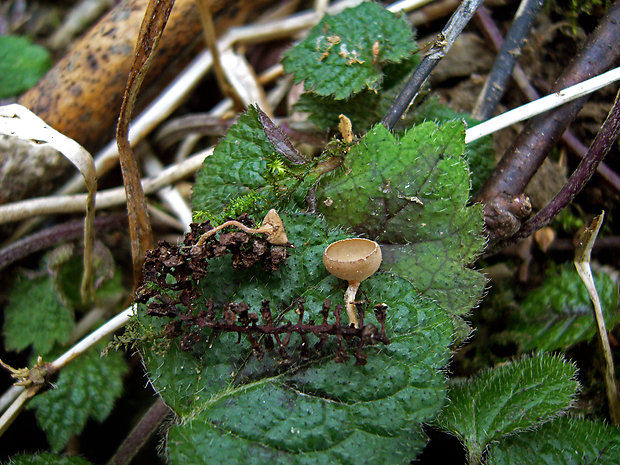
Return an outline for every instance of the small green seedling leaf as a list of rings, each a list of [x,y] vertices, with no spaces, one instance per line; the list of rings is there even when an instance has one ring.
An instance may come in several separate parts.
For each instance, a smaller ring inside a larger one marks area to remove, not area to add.
[[[618,465],[620,458],[620,428],[598,422],[575,418],[564,417],[545,424],[540,429],[504,438],[490,447],[487,459],[488,465]]]
[[[6,98],[18,95],[34,86],[53,64],[49,52],[43,47],[33,44],[26,37],[10,36],[0,36],[0,98]]]
[[[22,454],[11,457],[7,465],[90,465],[90,462],[80,457],[74,456],[64,456],[46,452],[42,452],[30,455],[28,454]]]
[[[286,72],[293,73],[297,83],[303,81],[306,89],[323,96],[332,96],[337,99],[344,99],[365,89],[378,90],[383,79],[383,67],[389,63],[398,63],[410,57],[416,51],[416,46],[411,28],[406,21],[391,13],[375,2],[365,2],[356,7],[348,9],[335,16],[326,15],[309,33],[307,38],[286,53],[283,63]]]
[[[73,311],[69,308],[62,304],[55,291],[54,285],[49,275],[45,274],[30,278],[19,276],[9,291],[9,301],[5,310],[4,334],[5,340],[5,346],[7,350],[21,351],[31,346],[35,354],[44,355],[50,352],[56,343],[64,343],[68,341],[71,331],[75,325]]]
[[[448,394],[450,402],[437,419],[434,420],[434,424],[459,438],[467,449],[470,464],[475,465],[479,463],[483,452],[488,445],[506,436],[538,426],[565,411],[573,401],[579,385],[575,378],[577,367],[558,356],[542,354],[529,358],[525,358],[485,371],[473,378],[451,385]]]
[[[539,350],[548,351],[569,347],[579,342],[592,339],[596,331],[592,313],[592,306],[588,292],[572,264],[567,264],[559,268],[551,269],[541,287],[529,293],[509,324],[508,333],[519,345],[523,351]],[[618,287],[605,272],[594,274],[597,291],[600,298],[606,325],[611,327],[620,320],[620,315],[616,310],[618,302]]]
[[[424,294],[434,298],[452,314],[464,314],[477,303],[483,291],[486,280],[481,274],[464,267],[476,259],[484,246],[482,209],[480,205],[468,206],[470,182],[467,163],[464,157],[464,125],[460,122],[451,122],[439,127],[432,121],[414,127],[398,139],[382,125],[376,125],[349,153],[343,167],[335,174],[323,182],[317,192],[318,206],[331,226],[343,225],[379,242],[391,244],[384,247],[384,262],[398,275],[408,279]]]
[[[122,377],[127,371],[127,366],[121,354],[113,352],[102,358],[100,356],[101,346],[97,346],[78,358],[61,371],[58,380],[54,383],[53,388],[37,396],[31,401],[30,406],[36,410],[36,418],[42,429],[46,432],[49,444],[54,451],[60,451],[65,447],[72,435],[81,433],[84,428],[89,417],[101,422],[105,420],[111,412],[115,402],[120,396],[122,392]]]

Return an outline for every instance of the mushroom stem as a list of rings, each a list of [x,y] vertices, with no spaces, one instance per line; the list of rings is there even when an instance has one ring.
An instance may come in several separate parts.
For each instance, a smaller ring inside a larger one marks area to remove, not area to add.
[[[359,328],[360,326],[356,310],[355,303],[355,297],[361,283],[360,281],[349,281],[348,287],[345,293],[345,306],[349,320],[349,323],[354,325],[355,328]]]

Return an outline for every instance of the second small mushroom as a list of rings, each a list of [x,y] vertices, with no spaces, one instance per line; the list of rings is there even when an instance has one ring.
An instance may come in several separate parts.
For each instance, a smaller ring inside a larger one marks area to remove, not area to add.
[[[360,238],[354,238],[337,241],[329,245],[324,252],[323,261],[327,270],[333,275],[348,282],[348,286],[345,296],[345,306],[349,320],[357,329],[360,325],[355,307],[355,297],[361,282],[369,277],[377,271],[382,261],[382,254],[379,244],[371,240]]]

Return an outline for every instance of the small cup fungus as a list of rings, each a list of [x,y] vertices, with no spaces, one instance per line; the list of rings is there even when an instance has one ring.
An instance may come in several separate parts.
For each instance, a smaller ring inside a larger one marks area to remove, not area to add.
[[[324,252],[323,261],[326,268],[331,274],[341,279],[348,281],[348,287],[345,296],[346,309],[350,322],[358,329],[360,325],[355,308],[355,297],[361,282],[369,277],[377,271],[382,261],[382,254],[378,243],[367,239],[356,238],[337,241],[329,245]]]

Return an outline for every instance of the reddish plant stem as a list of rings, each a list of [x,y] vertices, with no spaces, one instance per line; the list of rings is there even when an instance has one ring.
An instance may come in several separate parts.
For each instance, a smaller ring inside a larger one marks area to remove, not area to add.
[[[513,198],[520,195],[568,125],[575,117],[587,99],[583,98],[574,101],[558,109],[532,119],[511,147],[507,151],[474,199],[485,204],[496,205],[498,198]],[[617,47],[617,39],[620,35],[620,0],[617,0],[610,8],[606,16],[591,35],[584,47],[554,85],[554,90],[557,91],[599,74],[609,67],[620,55],[620,47]],[[517,231],[524,216],[519,217],[512,212],[502,212],[494,208],[485,209],[485,218],[488,228],[490,241],[494,242],[511,236]]]
[[[144,445],[150,437],[157,429],[171,411],[161,398],[158,398],[145,414],[135,426],[107,463],[107,465],[128,465]]]
[[[490,41],[496,51],[501,49],[503,42],[503,38],[499,29],[485,7],[481,7],[477,11],[474,18],[483,35]],[[531,101],[536,100],[542,96],[527,79],[525,73],[518,63],[514,68],[515,72],[513,77],[516,83],[525,96]],[[563,144],[573,153],[583,160],[588,149],[572,132],[569,128],[561,136]],[[611,188],[620,194],[620,176],[610,168],[602,161],[597,168],[597,173],[607,184]]]
[[[67,241],[76,240],[83,237],[84,223],[84,219],[79,219],[54,226],[28,236],[5,247],[0,250],[0,270],[29,255],[46,249]],[[126,224],[128,217],[124,214],[114,214],[97,217],[95,220],[95,230],[100,231],[116,229]]]
[[[549,203],[532,218],[527,221],[517,233],[516,238],[527,237],[544,226],[567,205],[574,199],[593,175],[599,163],[607,154],[620,133],[620,91],[616,96],[614,104],[588,151],[585,157],[573,173],[568,181]]]

